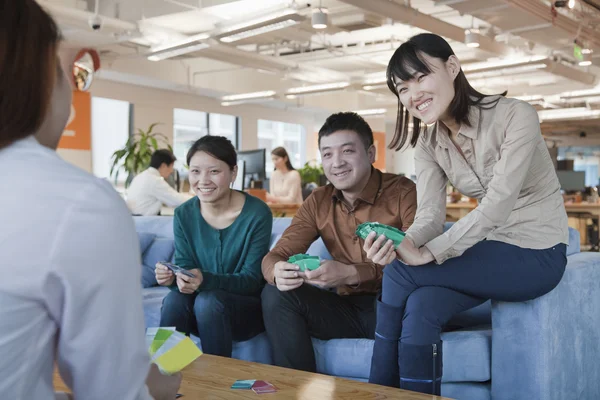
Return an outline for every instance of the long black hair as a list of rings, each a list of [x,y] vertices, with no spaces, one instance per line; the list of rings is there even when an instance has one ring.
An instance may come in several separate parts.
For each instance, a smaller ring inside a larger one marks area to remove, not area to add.
[[[387,148],[399,150],[405,145],[408,139],[409,112],[404,107],[400,101],[396,86],[396,79],[407,81],[411,80],[416,73],[428,74],[432,72],[431,68],[423,58],[421,54],[440,59],[445,62],[455,53],[445,39],[435,34],[429,33],[423,33],[412,37],[397,49],[390,60],[386,72],[388,88],[398,97],[398,110],[395,133],[393,138]],[[459,124],[471,126],[469,119],[469,106],[475,106],[486,109],[495,107],[500,98],[484,102],[483,99],[488,96],[481,93],[471,86],[461,68],[454,81],[455,95],[449,106],[448,112],[455,120]],[[413,126],[410,141],[412,147],[416,146],[421,130],[421,120],[413,116],[412,122]],[[502,95],[507,95],[505,91]]]

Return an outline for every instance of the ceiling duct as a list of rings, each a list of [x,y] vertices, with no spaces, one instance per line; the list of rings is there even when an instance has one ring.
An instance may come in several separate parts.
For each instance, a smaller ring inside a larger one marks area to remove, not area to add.
[[[367,13],[353,13],[348,15],[343,15],[332,18],[332,24],[338,28],[348,31],[354,31],[374,28],[382,26],[384,21],[383,17],[375,14]]]

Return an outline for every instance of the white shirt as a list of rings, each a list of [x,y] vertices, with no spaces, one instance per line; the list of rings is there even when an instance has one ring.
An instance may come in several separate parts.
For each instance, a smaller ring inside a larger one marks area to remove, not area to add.
[[[189,200],[191,196],[178,192],[167,183],[156,168],[151,167],[134,177],[127,191],[127,203],[132,213],[145,216],[157,215],[162,207],[163,203],[171,207],[176,207]]]
[[[276,197],[278,203],[287,204],[301,204],[303,201],[301,183],[301,177],[297,170],[288,171],[286,174],[278,170],[274,170],[270,180],[270,194]]]
[[[52,381],[54,362],[58,365],[64,380],[78,400],[114,399],[133,400],[151,399],[145,384],[150,362],[145,342],[142,302],[139,243],[131,216],[117,192],[108,184],[63,161],[52,151],[40,145],[32,136],[0,150],[0,170],[4,171],[0,180],[0,219],[2,225],[0,239],[0,399],[23,400],[55,399]]]

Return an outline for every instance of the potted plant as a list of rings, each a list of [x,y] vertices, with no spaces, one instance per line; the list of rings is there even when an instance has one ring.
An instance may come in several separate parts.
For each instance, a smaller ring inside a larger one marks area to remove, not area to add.
[[[300,174],[303,188],[305,185],[313,183],[319,186],[322,181],[322,177],[324,174],[323,168],[321,164],[317,164],[315,159],[311,161],[306,162],[302,168],[298,169],[299,174]]]
[[[145,131],[139,128],[136,133],[129,137],[124,147],[114,152],[111,158],[112,162],[110,172],[110,176],[115,175],[115,183],[116,185],[121,167],[129,174],[124,186],[128,187],[133,177],[149,167],[151,157],[155,150],[166,147],[172,152],[172,147],[168,142],[168,138],[163,134],[158,132],[154,132],[154,128],[160,123],[153,123]]]

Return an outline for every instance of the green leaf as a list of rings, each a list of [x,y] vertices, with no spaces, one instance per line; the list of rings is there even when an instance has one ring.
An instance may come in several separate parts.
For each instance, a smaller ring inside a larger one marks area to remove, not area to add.
[[[152,137],[150,138],[151,142],[151,143],[154,149],[157,150],[158,148],[158,140],[157,142],[156,138]]]

